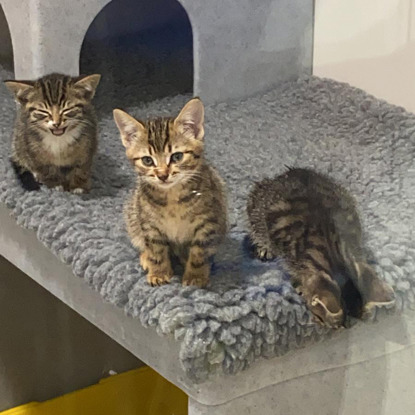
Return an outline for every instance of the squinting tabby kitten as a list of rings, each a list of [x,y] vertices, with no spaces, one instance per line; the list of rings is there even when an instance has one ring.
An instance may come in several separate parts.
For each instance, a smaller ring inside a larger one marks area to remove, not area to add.
[[[268,179],[256,184],[250,195],[247,208],[251,227],[251,239],[255,247],[257,256],[262,259],[283,258],[296,288],[303,296],[307,305],[320,322],[332,327],[338,327],[344,323],[347,316],[360,317],[376,305],[392,304],[394,300],[393,290],[377,277],[373,269],[367,262],[363,248],[361,226],[354,199],[343,188],[324,176],[307,169],[292,169],[274,179]]]
[[[74,78],[58,74],[50,74],[36,81],[6,81],[5,83],[9,90],[14,93],[18,106],[17,116],[13,136],[11,160],[26,190],[35,190],[39,188],[39,183],[49,187],[67,190],[77,193],[82,193],[88,191],[90,186],[90,173],[93,157],[97,144],[97,123],[93,106],[91,102],[100,79],[100,74]]]
[[[171,254],[177,255],[185,266],[183,285],[207,286],[209,279],[211,257],[216,253],[218,246],[223,239],[227,228],[227,210],[223,182],[216,172],[203,157],[204,139],[204,108],[202,103],[197,97],[187,103],[176,118],[157,118],[142,122],[138,121],[119,109],[114,110],[114,118],[121,134],[121,138],[126,150],[126,154],[138,173],[137,187],[125,210],[127,228],[133,245],[141,251],[140,262],[143,268],[148,271],[147,280],[151,285],[161,285],[169,282],[173,274],[170,258]]]

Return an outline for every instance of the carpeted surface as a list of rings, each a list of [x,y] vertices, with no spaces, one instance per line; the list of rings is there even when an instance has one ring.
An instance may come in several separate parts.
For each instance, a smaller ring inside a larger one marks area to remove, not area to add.
[[[203,381],[214,369],[234,374],[261,357],[271,357],[330,335],[329,331],[311,323],[309,314],[276,263],[266,264],[251,259],[242,245],[246,230],[245,202],[253,181],[282,172],[285,165],[311,167],[329,174],[350,189],[360,203],[366,235],[380,274],[397,292],[399,309],[415,306],[415,116],[343,84],[314,78],[297,81],[245,100],[208,106],[206,113],[206,135],[207,155],[226,180],[230,196],[231,227],[229,237],[217,257],[210,289],[182,288],[177,277],[170,285],[158,288],[149,287],[138,264],[138,256],[127,238],[122,217],[122,205],[134,182],[134,174],[127,161],[110,112],[101,111],[99,152],[95,162],[92,194],[83,197],[46,190],[27,194],[20,188],[8,163],[14,103],[2,85],[0,92],[0,198],[12,211],[20,225],[34,230],[40,240],[67,264],[71,264],[75,275],[83,279],[106,300],[122,308],[140,324],[154,328],[161,335],[173,335],[181,345],[180,359],[184,369],[195,381]],[[178,96],[147,103],[130,110],[136,115],[175,114],[188,97]],[[3,71],[1,77],[11,76]],[[97,102],[99,107],[109,103]]]

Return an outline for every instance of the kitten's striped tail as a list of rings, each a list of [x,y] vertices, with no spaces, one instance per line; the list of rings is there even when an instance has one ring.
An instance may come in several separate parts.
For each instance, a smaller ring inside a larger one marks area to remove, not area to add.
[[[39,184],[35,179],[32,173],[24,168],[14,161],[15,160],[10,159],[10,161],[15,172],[23,188],[27,191],[35,191],[40,189],[40,185]]]

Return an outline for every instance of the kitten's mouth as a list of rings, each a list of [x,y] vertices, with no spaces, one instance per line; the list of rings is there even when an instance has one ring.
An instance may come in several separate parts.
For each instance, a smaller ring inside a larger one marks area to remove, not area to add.
[[[62,128],[54,128],[49,130],[51,131],[53,135],[58,136],[60,136],[64,134],[66,130],[66,127]]]
[[[167,189],[175,185],[175,183],[176,182],[168,180],[170,181],[162,182],[158,181],[157,184],[158,187],[162,189]]]

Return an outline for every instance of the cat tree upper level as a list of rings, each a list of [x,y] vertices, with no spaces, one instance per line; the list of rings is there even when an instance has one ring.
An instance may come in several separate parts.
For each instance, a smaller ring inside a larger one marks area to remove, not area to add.
[[[194,69],[194,94],[209,102],[247,96],[276,84],[311,72],[311,53],[313,2],[309,0],[245,0],[235,1],[213,0],[179,0],[189,18],[193,33]],[[9,25],[13,45],[15,73],[16,79],[33,79],[51,72],[61,72],[72,75],[78,75],[81,47],[86,33],[93,20],[110,1],[106,0],[18,0],[0,0]],[[172,3],[178,0],[165,0]]]

